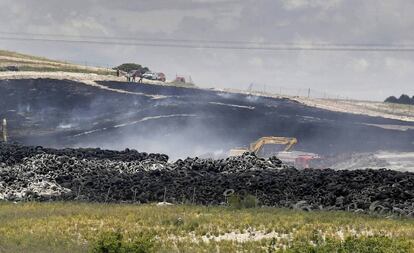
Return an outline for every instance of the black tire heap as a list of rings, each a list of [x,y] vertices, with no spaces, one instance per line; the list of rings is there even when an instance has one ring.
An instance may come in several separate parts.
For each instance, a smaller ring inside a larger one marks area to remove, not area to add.
[[[283,207],[305,210],[343,210],[357,212],[367,212],[405,216],[414,216],[414,173],[393,171],[384,169],[378,170],[367,169],[350,171],[344,170],[337,171],[329,169],[321,170],[308,169],[300,170],[285,165],[274,156],[268,159],[258,158],[253,154],[247,153],[240,157],[235,157],[219,160],[192,158],[169,163],[167,155],[141,153],[135,150],[114,151],[97,149],[63,149],[59,150],[25,146],[0,144],[0,199],[11,201],[28,201],[73,200],[99,202],[116,202],[143,203],[165,201],[175,203],[218,204],[225,203],[230,195],[235,194],[242,196],[253,195],[258,199],[261,205]]]

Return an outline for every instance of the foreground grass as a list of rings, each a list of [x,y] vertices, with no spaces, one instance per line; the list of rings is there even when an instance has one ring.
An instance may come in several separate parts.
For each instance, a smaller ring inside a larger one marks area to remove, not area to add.
[[[414,219],[393,219],[341,212],[305,212],[271,208],[263,208],[236,210],[222,207],[180,206],[159,207],[152,205],[64,203],[0,203],[0,252],[89,252],[103,234],[120,233],[125,243],[145,237],[153,236],[154,246],[152,250],[158,252],[316,252],[414,252]]]

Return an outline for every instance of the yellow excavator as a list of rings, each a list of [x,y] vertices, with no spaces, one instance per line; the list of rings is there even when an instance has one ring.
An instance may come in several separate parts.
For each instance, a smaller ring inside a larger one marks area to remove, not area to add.
[[[251,143],[249,148],[239,148],[231,149],[230,152],[230,156],[239,156],[246,152],[252,152],[256,154],[257,155],[259,155],[265,145],[273,144],[276,145],[286,145],[286,147],[282,150],[285,152],[289,152],[297,142],[297,139],[292,137],[280,137],[271,136],[267,137],[263,137],[259,138],[256,142]]]
[[[256,141],[250,144],[249,148],[239,148],[231,149],[229,155],[232,156],[240,156],[246,152],[252,152],[259,156],[267,156],[276,155],[280,159],[285,162],[293,163],[296,167],[305,168],[309,168],[310,161],[316,159],[320,159],[319,155],[312,153],[297,151],[292,151],[293,147],[299,141],[293,137],[283,137],[269,136],[267,137],[261,137]],[[264,152],[264,145],[285,145],[284,149],[277,151],[272,150],[269,152]]]

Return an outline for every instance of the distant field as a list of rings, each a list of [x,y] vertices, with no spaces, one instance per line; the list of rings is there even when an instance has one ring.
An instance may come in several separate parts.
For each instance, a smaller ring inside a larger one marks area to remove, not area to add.
[[[102,74],[105,75],[111,74],[115,74],[114,70],[104,68],[83,66],[65,62],[52,60],[45,58],[22,54],[8,51],[0,50],[0,71],[6,71],[6,67],[11,66],[18,67],[19,71],[29,71],[50,72],[61,71],[65,72],[88,73]]]
[[[407,105],[390,103],[369,101],[348,100],[320,99],[315,99],[302,97],[298,98],[292,98],[297,101],[307,105],[334,111],[345,112],[357,114],[367,115],[377,117],[382,117],[391,119],[395,119],[405,121],[414,122],[414,105]]]
[[[2,202],[0,206],[0,252],[87,252],[97,245],[100,237],[110,241],[117,234],[123,236],[122,243],[127,245],[135,241],[156,252],[361,252],[414,252],[414,219],[392,219],[340,212],[305,212],[271,208],[263,208],[236,210],[222,207],[178,206],[159,207],[152,205],[61,203],[20,203],[16,204]]]
[[[286,95],[286,94],[259,92],[248,92],[240,90],[230,89],[225,90],[236,93],[252,94],[262,96],[288,98],[309,106],[338,112],[342,112],[365,115],[376,117],[380,117],[405,121],[414,122],[414,105],[409,105],[390,103],[375,101],[367,101],[348,99],[331,99],[311,97]]]

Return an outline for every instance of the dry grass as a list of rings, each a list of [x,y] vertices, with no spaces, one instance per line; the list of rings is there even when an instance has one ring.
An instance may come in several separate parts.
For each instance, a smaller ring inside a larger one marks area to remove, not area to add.
[[[111,69],[92,67],[83,66],[69,63],[61,61],[52,60],[45,58],[22,54],[8,51],[0,50],[0,70],[7,66],[17,66],[20,71],[28,71],[51,72],[61,71],[65,72],[92,73],[106,75],[114,75],[115,71]]]
[[[269,246],[274,250],[299,246],[303,248],[317,245],[321,240],[325,242],[332,241],[335,247],[348,238],[364,238],[372,236],[379,240],[383,237],[397,243],[394,247],[402,247],[402,252],[414,252],[414,219],[391,219],[340,212],[304,212],[272,208],[263,208],[236,210],[223,207],[180,206],[160,207],[148,205],[65,203],[0,203],[0,252],[87,252],[91,243],[102,233],[110,231],[120,231],[126,240],[133,239],[142,233],[155,234],[157,239],[157,252],[211,252],[217,251],[228,252],[241,251],[246,252],[269,251]],[[242,234],[249,235],[248,240],[239,240]],[[270,238],[262,235],[271,234],[275,235]],[[306,251],[291,251],[295,252],[308,252]]]
[[[64,62],[57,61],[53,61],[49,59],[43,57],[39,57],[25,54],[23,54],[15,52],[3,50],[0,50],[0,56],[14,57],[18,58],[34,60],[43,61],[47,61],[59,63],[63,63]]]

